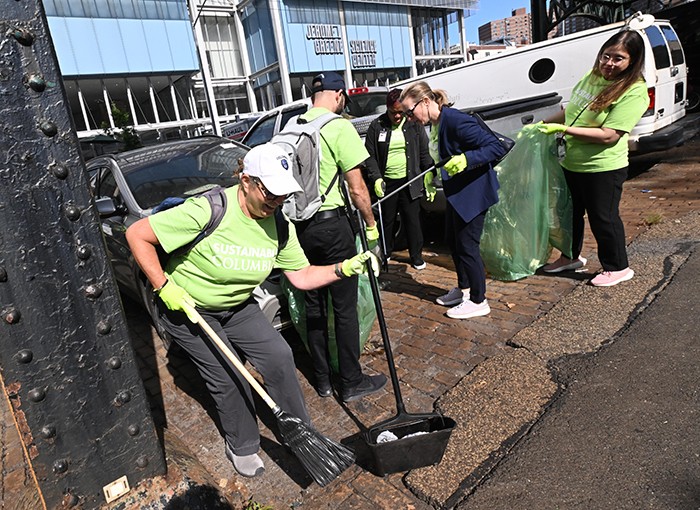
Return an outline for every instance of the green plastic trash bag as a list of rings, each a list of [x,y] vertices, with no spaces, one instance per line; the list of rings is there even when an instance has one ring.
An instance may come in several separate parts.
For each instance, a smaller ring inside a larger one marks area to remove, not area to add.
[[[549,259],[553,246],[565,253],[571,253],[571,234],[572,208],[570,195],[563,172],[556,155],[555,137],[543,134],[534,129],[519,135],[515,147],[495,169],[500,185],[498,203],[490,208],[486,216],[481,243],[481,254],[487,271],[492,278],[499,280],[517,280],[531,275]]]
[[[376,319],[376,311],[368,275],[359,275],[358,280],[358,314],[360,335],[359,342],[361,353],[364,348]],[[280,283],[287,298],[291,320],[308,352],[309,350],[307,334],[304,292],[294,287],[283,275]],[[328,321],[329,349],[331,361],[331,367],[334,373],[338,374],[338,362],[334,323],[334,316],[329,295]],[[356,241],[359,251],[359,237]],[[328,292],[326,288],[319,291]]]

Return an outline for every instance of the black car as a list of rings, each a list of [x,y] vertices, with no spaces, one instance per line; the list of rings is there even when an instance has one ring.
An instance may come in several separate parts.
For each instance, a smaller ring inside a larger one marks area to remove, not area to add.
[[[238,167],[238,161],[244,157],[249,148],[239,143],[218,136],[205,136],[186,140],[173,141],[117,154],[106,155],[89,160],[86,164],[89,175],[91,189],[99,215],[108,253],[118,285],[124,293],[145,305],[161,338],[168,342],[168,338],[159,322],[155,307],[153,289],[134,260],[125,238],[126,229],[134,222],[151,214],[152,209],[170,197],[192,197],[216,186],[228,187],[237,183],[234,172]],[[279,284],[279,273],[274,273],[253,293],[265,315],[278,330],[289,324],[286,302]]]

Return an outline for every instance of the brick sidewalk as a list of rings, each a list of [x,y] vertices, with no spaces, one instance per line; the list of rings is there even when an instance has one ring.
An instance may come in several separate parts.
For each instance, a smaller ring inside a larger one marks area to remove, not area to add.
[[[445,309],[434,303],[435,297],[454,286],[455,278],[450,259],[444,252],[427,247],[424,253],[428,267],[422,271],[414,271],[400,253],[391,263],[386,278],[390,285],[381,294],[402,391],[408,412],[430,412],[436,400],[485,359],[509,349],[506,343],[519,331],[547,312],[565,295],[589,277],[584,272],[568,277],[537,275],[515,282],[487,281],[487,296],[493,312],[487,317],[462,321],[449,320],[444,314]],[[125,302],[125,308],[145,386],[150,397],[156,423],[181,439],[211,475],[214,482],[238,510],[248,498],[275,508],[412,508],[417,509],[430,508],[404,486],[401,473],[379,479],[355,465],[324,489],[316,486],[292,456],[276,442],[273,435],[263,425],[263,452],[268,472],[255,480],[238,477],[223,452],[223,440],[209,414],[211,403],[191,362],[174,351],[167,353],[148,325],[145,314],[133,303]],[[629,180],[625,186],[621,207],[628,243],[651,223],[670,221],[698,208],[700,199],[700,142],[697,138],[685,147],[644,157],[649,166],[663,157],[664,162]],[[395,414],[395,401],[390,387],[376,395],[345,406],[333,399],[319,399],[309,382],[312,378],[309,358],[301,344],[290,333],[289,340],[295,350],[300,379],[315,427],[337,441],[358,432],[358,425],[370,426]],[[4,484],[4,501],[28,480],[11,440],[13,426],[4,419],[2,473]],[[375,326],[361,360],[367,372],[387,372],[379,331]],[[588,231],[583,254],[591,260],[589,275],[598,269],[592,236]],[[261,422],[271,424],[271,417],[262,415]],[[9,417],[9,413],[1,411],[0,419]]]

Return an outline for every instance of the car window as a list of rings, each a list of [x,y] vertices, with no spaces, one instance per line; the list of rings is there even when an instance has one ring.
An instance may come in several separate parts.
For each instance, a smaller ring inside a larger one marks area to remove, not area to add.
[[[350,98],[350,102],[346,105],[345,112],[352,117],[361,117],[371,115],[378,115],[384,113],[386,110],[386,100],[387,92],[383,91],[384,92],[371,92],[353,95]]]
[[[110,169],[106,168],[101,168],[98,172],[94,191],[96,199],[105,197],[114,198],[119,195],[119,191],[114,176]]]
[[[249,147],[253,147],[270,141],[274,133],[275,124],[277,119],[277,115],[272,115],[259,123],[253,128],[249,132],[244,142]]]
[[[299,107],[284,111],[282,114],[281,121],[279,129],[282,130],[289,120],[294,117],[298,115],[302,115],[304,113],[308,110],[308,106],[304,105]]]
[[[668,26],[662,26],[662,31],[668,43],[668,45],[671,51],[671,57],[673,65],[680,65],[684,63],[684,57],[682,47],[675,32],[672,27]]]
[[[670,60],[668,51],[664,37],[656,26],[651,26],[645,29],[645,31],[651,44],[656,67],[658,69],[662,69],[670,67]]]
[[[135,200],[141,209],[151,209],[169,197],[192,197],[216,186],[229,187],[237,182],[234,172],[238,169],[238,163],[245,155],[248,149],[234,144],[219,144],[205,150],[180,153],[166,159],[159,159],[150,164],[142,165],[124,172],[124,177]]]

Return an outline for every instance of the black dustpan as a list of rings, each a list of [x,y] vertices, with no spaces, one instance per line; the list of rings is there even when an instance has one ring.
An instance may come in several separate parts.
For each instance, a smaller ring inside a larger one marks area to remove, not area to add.
[[[380,299],[376,278],[371,274],[370,283],[377,312],[378,321],[386,354],[392,385],[396,401],[397,413],[394,417],[371,426],[362,434],[373,461],[373,466],[369,469],[376,475],[383,476],[439,463],[447,446],[452,431],[456,424],[454,420],[437,413],[410,414],[406,412],[402,397]]]
[[[369,278],[379,326],[387,359],[389,372],[396,401],[397,413],[394,417],[371,426],[363,432],[362,437],[367,446],[373,461],[370,471],[379,476],[405,471],[438,463],[441,460],[448,443],[450,435],[456,424],[454,420],[437,413],[410,414],[406,412],[400,389],[382,306],[378,284],[371,267],[371,261],[367,261]],[[363,249],[368,249],[364,228],[359,228]],[[361,226],[362,220],[358,210]]]

